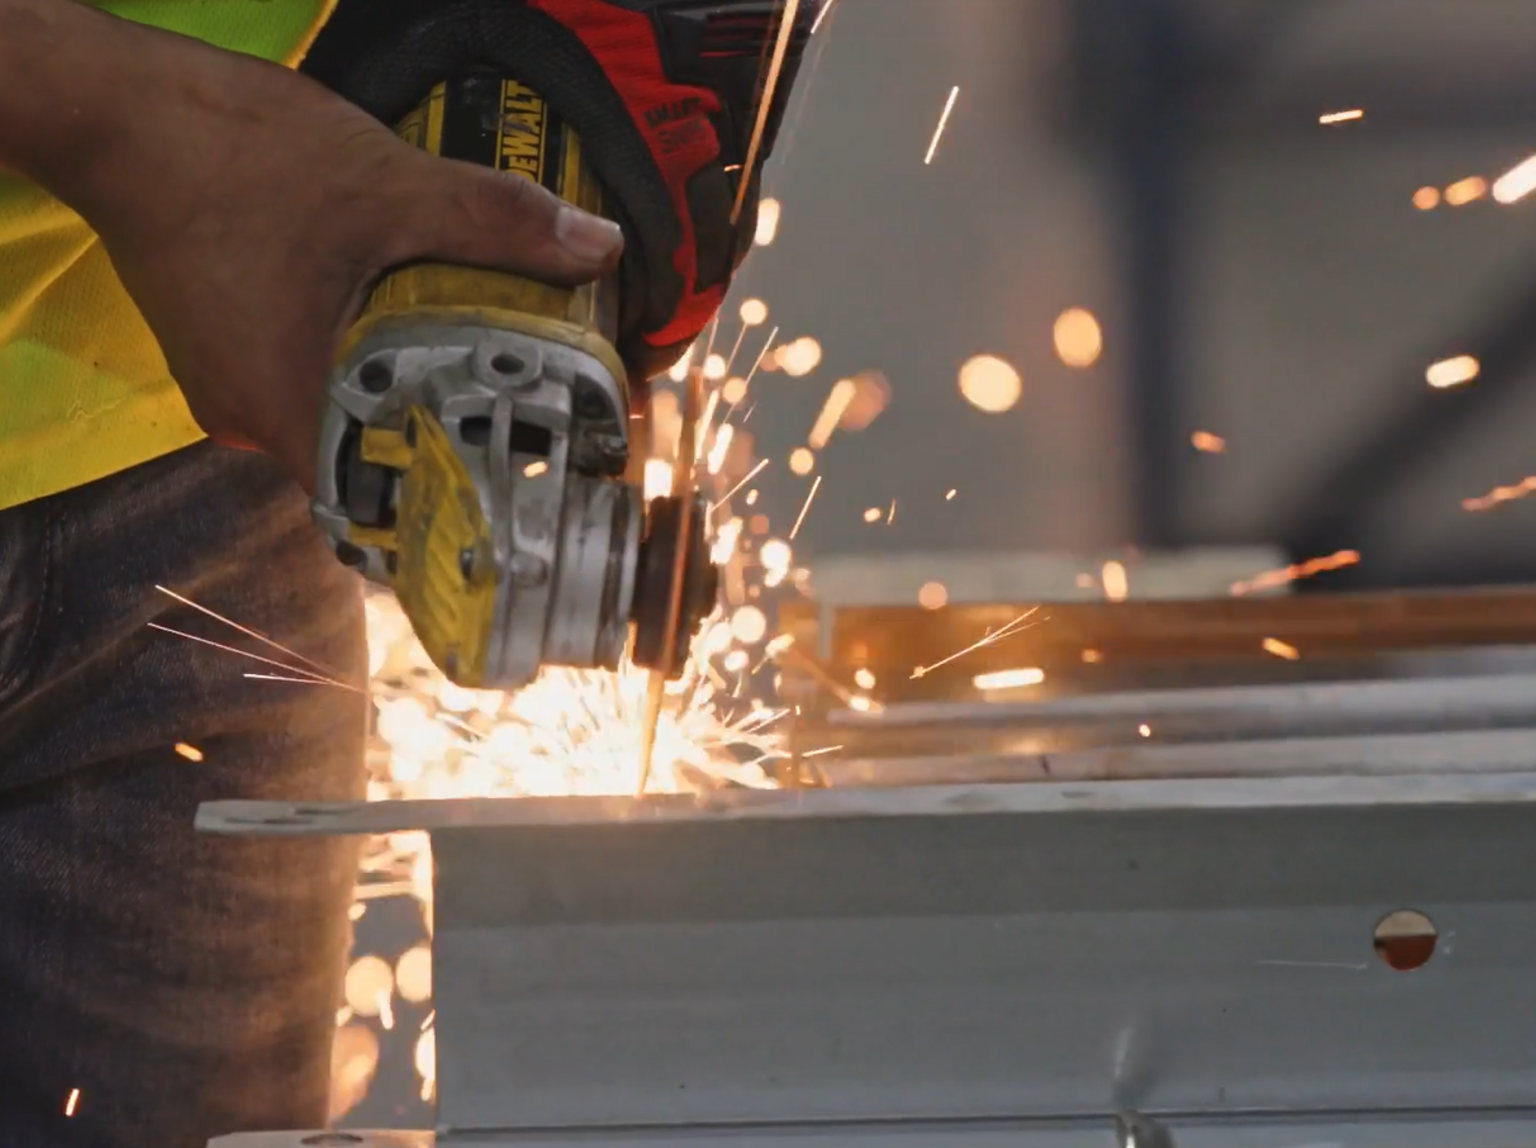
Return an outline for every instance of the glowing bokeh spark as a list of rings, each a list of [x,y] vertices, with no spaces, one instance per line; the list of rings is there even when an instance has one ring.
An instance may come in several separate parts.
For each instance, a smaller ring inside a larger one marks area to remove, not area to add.
[[[923,161],[925,165],[931,165],[942,137],[945,131],[959,94],[960,89],[957,84],[951,90],[942,109],[938,122]]]
[[[962,365],[959,374],[959,388],[963,397],[979,410],[988,413],[1003,413],[1015,406],[1022,396],[1022,380],[1017,370],[1006,361],[996,355],[985,354],[975,356]]]

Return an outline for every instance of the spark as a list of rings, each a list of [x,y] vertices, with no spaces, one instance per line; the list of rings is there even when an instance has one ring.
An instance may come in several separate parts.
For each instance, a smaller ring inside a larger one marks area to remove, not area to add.
[[[1463,500],[1462,505],[1463,509],[1470,512],[1484,511],[1504,502],[1521,499],[1536,490],[1536,476],[1528,476],[1516,484],[1496,487],[1483,496]]]
[[[76,1113],[81,1093],[80,1088],[76,1087],[70,1090],[64,1108],[64,1115],[67,1117],[73,1117]]]
[[[1481,199],[1488,193],[1489,187],[1487,180],[1480,176],[1471,176],[1451,184],[1444,191],[1444,201],[1449,205],[1455,207],[1463,206]]]
[[[1124,602],[1128,596],[1128,577],[1124,565],[1118,561],[1112,560],[1104,563],[1101,572],[1101,579],[1105,597],[1112,602]]]
[[[776,354],[776,361],[781,368],[792,377],[803,377],[815,370],[822,360],[823,350],[818,340],[809,336],[804,336],[780,349]]]
[[[803,505],[788,536],[789,541],[794,541],[805,519],[822,482],[822,476],[818,475],[813,482]]]
[[[1006,361],[995,355],[985,354],[972,357],[960,369],[958,379],[961,395],[976,408],[986,413],[997,414],[1008,411],[1018,403],[1022,394],[1022,381],[1018,371]]]
[[[957,495],[957,489],[951,488],[953,489],[948,490],[945,496],[945,501],[952,501]]]
[[[1152,730],[1149,724],[1143,723],[1138,726],[1138,732],[1141,737],[1146,738],[1150,738]]]
[[[734,640],[750,645],[758,643],[766,636],[767,620],[762,611],[754,606],[743,606],[736,610],[731,619],[728,632]],[[735,651],[744,655],[746,651]]]
[[[1099,358],[1103,349],[1103,338],[1100,324],[1092,312],[1080,307],[1075,307],[1064,310],[1056,320],[1053,331],[1053,341],[1058,357],[1068,367],[1084,369],[1094,364]]]
[[[711,381],[717,381],[724,378],[727,372],[727,360],[717,353],[711,353],[706,358],[703,368],[705,378]]]
[[[757,489],[751,489],[747,494],[744,501],[748,507],[754,506],[758,502],[759,493]]]
[[[760,201],[753,243],[758,246],[770,246],[775,240],[782,210],[778,200],[770,197]]]
[[[528,478],[535,478],[547,472],[549,468],[547,461],[539,460],[528,464],[523,469],[524,476]]]
[[[766,321],[769,313],[769,308],[763,300],[756,298],[750,298],[742,302],[739,312],[740,318],[745,328],[759,325]]]
[[[376,1012],[379,1018],[381,1026],[385,1031],[391,1031],[394,1027],[394,1017],[391,993],[387,990],[381,989],[376,998]]]
[[[1193,447],[1199,452],[1217,454],[1224,453],[1226,449],[1226,442],[1221,436],[1202,430],[1192,433],[1191,440]]]
[[[1259,590],[1272,588],[1322,573],[1354,565],[1360,561],[1359,552],[1352,550],[1341,550],[1331,555],[1319,557],[1286,567],[1259,573],[1250,579],[1234,583],[1230,588],[1230,593],[1236,597]]]
[[[241,675],[244,679],[281,683],[323,686],[348,689],[360,693],[368,692],[343,683],[307,677],[246,672]]]
[[[1278,658],[1294,661],[1300,659],[1300,651],[1294,646],[1277,638],[1269,637],[1262,640],[1262,648],[1268,653]]]
[[[815,468],[815,455],[809,448],[800,447],[791,452],[788,462],[789,468],[793,474],[803,477],[809,475]]]
[[[886,519],[886,525],[889,526],[893,524],[896,513],[897,500],[893,498],[890,504],[889,510]]]
[[[161,585],[157,584],[154,588],[159,592],[247,636],[251,637],[273,649],[310,667],[326,678],[337,678],[342,675],[334,668],[309,658],[277,642],[263,633],[236,623],[231,619]]]
[[[1436,389],[1446,389],[1474,381],[1480,373],[1480,361],[1471,355],[1461,355],[1431,364],[1426,372],[1426,380],[1429,386]]]
[[[861,688],[867,690],[874,689],[877,683],[877,680],[874,674],[866,668],[861,668],[856,671],[854,676],[856,684]]]
[[[864,512],[863,517],[865,524],[873,524],[879,521],[882,516],[882,511],[877,507],[869,507]]]
[[[1360,120],[1364,117],[1364,110],[1356,108],[1328,113],[1320,115],[1318,121],[1322,125],[1327,125]]]
[[[769,459],[763,459],[720,499],[710,506],[711,511],[729,501],[731,497],[743,488],[758,474],[769,465]]]
[[[1029,667],[982,674],[973,678],[973,685],[979,692],[995,691],[1026,687],[1041,684],[1045,679],[1045,671],[1037,667]]]
[[[822,756],[843,750],[845,746],[840,744],[820,748],[815,750],[808,751],[800,754],[800,758],[810,758]]]
[[[948,602],[948,592],[943,583],[934,581],[926,583],[919,589],[918,596],[919,604],[924,608],[930,610],[937,610],[943,608]],[[877,517],[879,513],[877,509],[875,513]]]
[[[729,424],[723,424],[716,433],[714,442],[710,451],[706,458],[706,470],[711,475],[718,475],[724,465],[734,434],[735,428]]]
[[[728,420],[738,405],[746,395],[752,380],[763,363],[779,332],[780,328],[776,325],[770,332],[762,348],[747,375],[743,380],[740,396],[732,402],[724,417]]]
[[[306,676],[303,680],[355,689],[341,682],[280,662],[206,638],[175,629],[156,622],[149,622],[146,627],[243,657],[293,673]]]
[[[1100,664],[1103,660],[1103,656],[1102,652],[1096,649],[1086,648],[1081,651],[1081,661],[1086,664]]]
[[[830,12],[835,5],[836,0],[823,0],[822,6],[819,10],[816,18],[811,27],[810,35],[814,36],[822,25]]]
[[[935,663],[914,669],[911,675],[913,681],[972,652],[990,646],[1026,628],[1023,624],[1039,611],[1039,607],[1032,607],[996,631],[990,631],[978,641]]]
[[[177,754],[186,759],[193,762],[201,762],[205,759],[202,751],[187,743],[179,742],[174,745],[174,750]]]
[[[753,172],[794,28],[800,0],[787,0],[763,86],[755,123],[746,154],[743,173],[738,181],[737,195],[730,219],[732,227],[738,222]]]
[[[729,375],[731,366],[733,365],[751,325],[744,322],[737,335],[730,352],[724,361],[724,369],[722,373],[722,377]]]
[[[807,438],[808,445],[813,449],[819,450],[825,447],[857,394],[857,385],[853,380],[845,378],[837,382],[831,389],[820,413]]]
[[[1441,194],[1438,188],[1431,186],[1425,186],[1418,189],[1414,194],[1412,200],[1414,207],[1421,211],[1429,211],[1438,206],[1441,200]]]
[[[1536,156],[1532,156],[1523,161],[1496,179],[1492,189],[1493,198],[1501,205],[1511,205],[1520,201],[1536,190]]]
[[[924,159],[924,165],[931,165],[940,141],[945,130],[959,94],[960,89],[957,84],[951,90],[945,103]]]

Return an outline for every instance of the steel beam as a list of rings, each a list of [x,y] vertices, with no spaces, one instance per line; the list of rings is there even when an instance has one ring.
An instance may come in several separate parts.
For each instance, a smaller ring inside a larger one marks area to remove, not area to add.
[[[458,801],[362,806],[228,805],[204,807],[201,827],[222,832],[367,832],[416,826],[431,831],[436,865],[434,958],[439,1066],[439,1145],[620,1144],[1005,1144],[1022,1148],[1115,1143],[1115,1117],[1132,1110],[1157,1119],[1178,1145],[1503,1146],[1536,1141],[1536,1031],[1528,956],[1536,947],[1536,771],[1493,775],[1469,771],[1451,775],[996,785],[764,794],[728,792],[705,798]],[[1402,907],[1423,911],[1438,926],[1437,952],[1421,970],[1398,973],[1375,957],[1372,928]]]

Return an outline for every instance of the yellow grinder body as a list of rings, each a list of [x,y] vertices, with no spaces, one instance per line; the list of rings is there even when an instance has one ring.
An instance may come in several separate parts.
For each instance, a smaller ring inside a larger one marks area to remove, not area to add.
[[[659,499],[648,509],[638,479],[644,460],[632,455],[626,373],[613,342],[618,313],[617,276],[572,291],[491,270],[422,263],[394,270],[378,284],[344,343],[328,389],[313,513],[341,559],[394,590],[432,661],[454,682],[469,687],[516,688],[546,665],[614,668],[631,642],[636,662],[676,674],[682,659],[659,666],[678,546],[687,549],[677,650],[713,604],[716,582],[702,536],[673,525],[691,518]],[[485,165],[533,181],[590,212],[602,211],[602,191],[585,160],[580,138],[536,92],[511,79],[480,75],[439,84],[396,129],[405,140],[439,156]]]

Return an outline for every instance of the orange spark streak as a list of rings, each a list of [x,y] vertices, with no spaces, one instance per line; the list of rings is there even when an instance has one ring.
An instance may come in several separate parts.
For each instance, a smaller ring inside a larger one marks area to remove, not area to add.
[[[1318,122],[1322,125],[1326,125],[1359,120],[1363,118],[1365,112],[1361,109],[1351,109],[1320,115]]]
[[[1476,498],[1467,498],[1462,501],[1462,509],[1471,512],[1484,511],[1504,502],[1521,499],[1536,490],[1536,476],[1528,476],[1516,484],[1496,487],[1484,495]]]
[[[204,760],[204,755],[199,749],[187,743],[179,742],[173,747],[176,753],[186,759],[193,762],[200,762]]]
[[[837,0],[824,0],[816,18],[811,27],[810,33],[813,37],[817,32],[834,6]]]
[[[286,655],[310,666],[327,677],[339,677],[339,671],[307,657],[282,645],[266,635],[244,626],[161,585],[157,585],[153,588],[176,601],[200,612]]]
[[[1269,637],[1263,640],[1262,647],[1266,652],[1276,657],[1293,661],[1300,659],[1300,653],[1295,646],[1276,638]]]
[[[941,138],[944,132],[958,96],[960,86],[956,85],[951,90],[947,99],[924,159],[924,165],[931,165]]]
[[[769,464],[769,460],[763,459],[753,469],[719,500],[710,506],[712,510],[725,503],[736,493],[749,482]]]
[[[280,662],[231,646],[165,626],[159,623],[149,622],[147,627],[164,632],[284,670],[297,674],[308,675],[307,680],[323,684],[344,686],[344,683]],[[347,685],[346,688],[358,689]]]
[[[735,226],[739,220],[747,191],[752,182],[752,176],[787,51],[793,31],[800,0],[787,0],[765,81],[753,131],[749,144],[743,170],[738,181],[737,195],[730,219],[731,225]]]
[[[788,536],[788,541],[793,541],[805,519],[822,482],[822,476],[818,475],[815,479],[793,527]]]
[[[910,680],[915,680],[974,651],[993,644],[1023,629],[1022,623],[1038,612],[1040,607],[1036,606],[1026,611],[996,631],[989,633],[973,644],[931,665],[918,667],[911,673]]]
[[[64,1108],[64,1115],[67,1117],[73,1117],[77,1110],[78,1103],[80,1096],[80,1089],[77,1087],[71,1089]]]
[[[1230,594],[1239,596],[1258,590],[1273,588],[1300,579],[1311,577],[1317,574],[1357,564],[1360,560],[1359,552],[1351,550],[1342,550],[1332,555],[1315,558],[1288,567],[1259,573],[1251,579],[1234,583],[1230,588]]]

